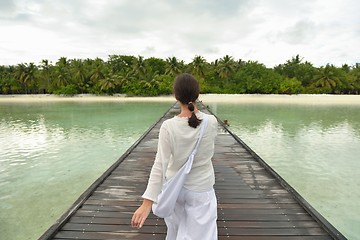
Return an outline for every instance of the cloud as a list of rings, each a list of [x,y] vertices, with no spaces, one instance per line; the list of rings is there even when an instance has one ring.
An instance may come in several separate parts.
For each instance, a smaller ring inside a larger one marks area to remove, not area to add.
[[[14,21],[27,19],[26,14],[20,14],[16,12],[17,8],[15,1],[7,0],[0,0],[0,20],[10,20]]]
[[[330,1],[320,0],[313,1],[277,0],[268,1],[264,0],[229,0],[225,1],[211,0],[159,0],[155,1],[145,0],[109,0],[105,1],[89,0],[64,0],[60,1],[40,0],[16,0],[10,1],[0,0],[0,31],[4,33],[0,41],[0,64],[15,63],[26,61],[39,61],[46,56],[53,59],[63,56],[83,58],[92,57],[106,58],[111,54],[125,54],[151,56],[164,58],[174,56],[190,62],[195,55],[203,55],[209,62],[228,54],[237,59],[257,60],[270,66],[284,62],[297,54],[316,64],[321,64],[325,61],[330,62],[346,61],[350,64],[360,60],[354,52],[359,52],[360,16],[357,11],[360,7],[360,2],[353,0],[334,0]]]
[[[14,1],[8,0],[0,0],[0,11],[4,13],[8,12],[12,12],[15,8],[15,6]]]
[[[303,21],[299,21],[292,26],[287,28],[283,31],[282,31],[277,34],[279,40],[282,40],[290,44],[306,44],[310,42],[311,41],[313,41],[316,36],[317,29],[314,23],[309,21],[305,21],[301,20]]]

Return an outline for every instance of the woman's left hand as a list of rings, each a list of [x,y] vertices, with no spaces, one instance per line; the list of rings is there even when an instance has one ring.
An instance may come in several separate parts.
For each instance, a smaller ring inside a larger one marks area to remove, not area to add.
[[[133,215],[131,222],[131,226],[133,227],[137,227],[139,229],[142,227],[150,212],[153,203],[154,202],[148,199],[144,199],[144,200],[141,206],[137,209]]]

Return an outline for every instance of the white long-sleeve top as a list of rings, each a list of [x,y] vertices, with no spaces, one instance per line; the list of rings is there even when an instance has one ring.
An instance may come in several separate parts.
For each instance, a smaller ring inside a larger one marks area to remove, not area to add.
[[[158,145],[156,157],[149,178],[147,187],[142,197],[154,201],[156,201],[158,195],[164,182],[165,181],[175,175],[178,170],[184,165],[195,146],[197,140],[199,136],[201,127],[193,128],[189,126],[187,117],[183,118],[176,116],[171,119],[165,120],[160,128]],[[211,160],[214,153],[214,143],[217,132],[217,119],[212,115],[208,115],[208,124],[200,143],[190,172],[185,183],[184,187],[192,191],[199,192],[206,191],[212,188],[215,182],[215,178],[213,166]],[[198,111],[196,114],[199,119],[203,119],[204,113]]]

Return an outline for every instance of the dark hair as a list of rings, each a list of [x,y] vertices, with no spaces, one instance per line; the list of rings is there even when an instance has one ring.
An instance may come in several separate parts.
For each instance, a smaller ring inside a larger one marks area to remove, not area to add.
[[[192,113],[190,118],[189,118],[188,122],[190,127],[196,128],[201,122],[201,120],[197,118],[194,112],[194,104],[197,99],[198,99],[199,93],[199,84],[195,77],[190,74],[186,73],[177,76],[174,83],[173,89],[175,96],[176,99],[183,104],[187,105],[189,109]]]

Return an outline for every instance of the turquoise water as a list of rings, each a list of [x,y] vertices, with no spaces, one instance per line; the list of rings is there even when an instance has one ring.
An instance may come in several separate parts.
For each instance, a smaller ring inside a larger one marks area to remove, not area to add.
[[[0,103],[0,239],[36,239],[61,216],[68,207],[158,119],[171,106],[173,102],[100,102],[96,103],[76,102],[50,103]],[[357,239],[360,234],[360,208],[359,203],[360,192],[358,175],[360,150],[360,106],[350,105],[335,106],[291,104],[211,103],[210,107],[220,118],[229,120],[230,128],[264,159],[323,215],[350,239]]]
[[[0,103],[0,239],[13,240],[36,239],[56,221],[89,186],[111,165],[153,124],[154,124],[173,103],[115,103],[111,102],[103,103],[75,103],[34,103],[28,104]]]
[[[209,105],[221,119],[228,119],[231,130],[235,133],[273,168],[311,204],[317,210],[349,239],[359,239],[360,233],[360,180],[359,176],[360,162],[360,105],[341,105],[336,106],[312,105],[261,104],[241,103],[233,104],[226,103]]]

